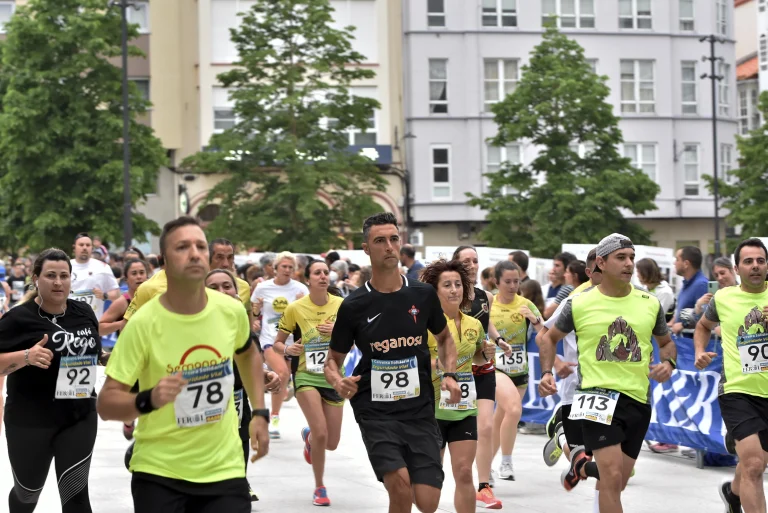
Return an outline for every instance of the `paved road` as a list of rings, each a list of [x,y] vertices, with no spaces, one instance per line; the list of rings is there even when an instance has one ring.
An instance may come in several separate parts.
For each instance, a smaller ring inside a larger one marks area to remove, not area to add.
[[[630,481],[624,500],[626,512],[694,511],[698,513],[723,512],[717,485],[732,473],[731,469],[697,469],[694,461],[680,456],[653,454],[644,448],[637,465],[637,475]],[[285,405],[281,423],[283,439],[272,442],[269,457],[248,468],[248,477],[261,499],[252,509],[258,512],[317,512],[311,502],[313,484],[311,469],[303,460],[300,430],[305,423],[295,400]],[[540,454],[545,437],[536,435],[520,435],[514,458],[518,481],[497,483],[496,495],[504,501],[504,511],[517,513],[592,512],[593,487],[592,483],[583,483],[570,493],[565,492],[559,485],[559,474],[565,464],[563,459],[555,468],[545,467]],[[377,482],[370,468],[351,409],[347,405],[340,448],[328,457],[326,482],[334,511],[353,512],[386,512],[387,497],[382,485]],[[90,478],[90,490],[94,512],[121,513],[133,512],[130,490],[130,476],[123,466],[123,456],[127,443],[122,436],[119,423],[100,423]],[[7,460],[7,447],[4,435],[0,441],[0,512],[7,512],[7,497],[12,483],[11,472]],[[60,512],[55,476],[52,470],[36,511],[44,513]],[[448,475],[439,511],[453,512],[453,479]]]

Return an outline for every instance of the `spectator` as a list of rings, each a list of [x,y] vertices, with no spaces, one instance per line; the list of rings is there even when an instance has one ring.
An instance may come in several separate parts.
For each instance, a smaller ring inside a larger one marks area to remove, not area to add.
[[[494,295],[498,292],[497,285],[494,272],[494,267],[492,266],[486,268],[482,270],[481,275],[481,284],[483,289],[490,292]]]
[[[418,281],[419,279],[420,273],[424,266],[423,264],[415,259],[415,250],[413,246],[409,244],[404,244],[400,250],[400,259],[401,265],[409,269],[405,275],[409,280]]]
[[[263,273],[263,277],[265,281],[275,278],[274,261],[276,254],[271,252],[265,252],[259,260],[259,264]]]
[[[361,267],[356,264],[352,263],[348,267],[348,276],[347,280],[349,284],[355,288],[359,288],[362,285],[359,280],[360,272]]]
[[[713,261],[713,274],[717,281],[720,289],[738,285],[737,278],[730,258],[726,257],[719,257]],[[694,312],[698,320],[706,311],[714,294],[708,292],[697,301]],[[720,330],[719,325],[713,331],[720,337]]]
[[[338,260],[331,265],[331,284],[335,286],[341,294],[342,297],[346,297],[357,287],[352,287],[347,283],[348,273],[348,264],[343,260]],[[334,280],[333,274],[336,275]]]
[[[524,251],[516,251],[509,253],[508,258],[507,259],[517,264],[521,271],[521,278],[520,282],[522,283],[530,279],[527,273],[527,271],[529,264],[529,258]]]
[[[294,275],[294,280],[298,281],[306,285],[308,280],[305,276],[305,270],[310,261],[310,257],[306,255],[296,255],[296,269]]]
[[[535,280],[529,279],[520,284],[520,295],[532,302],[540,312],[544,305],[544,299],[540,283]],[[528,329],[532,329],[531,325]]]
[[[546,320],[553,314],[561,302],[565,300],[575,288],[565,283],[565,272],[569,264],[573,261],[577,260],[574,254],[564,252],[555,256],[553,266],[549,274],[550,281],[551,283],[546,296],[545,302],[547,306],[543,312],[543,316]]]
[[[27,280],[28,276],[26,268],[26,263],[24,258],[17,258],[6,281],[11,290],[10,305],[13,306],[22,299],[27,289]]]
[[[151,271],[151,276],[153,276],[160,271],[161,265],[158,257],[153,254],[149,254],[146,260],[150,267]]]
[[[360,274],[359,281],[361,285],[362,286],[371,279],[372,275],[372,273],[371,266],[363,266],[360,270]]]
[[[333,263],[339,260],[340,260],[340,256],[338,252],[334,251],[331,251],[327,253],[325,257],[325,261],[329,268],[330,268]]]
[[[665,313],[668,321],[674,316],[675,299],[674,292],[670,285],[663,279],[661,271],[655,260],[648,258],[644,258],[636,262],[636,267],[639,281],[646,289],[658,298]]]
[[[126,261],[130,259],[146,260],[145,256],[141,250],[135,247],[129,247],[123,254],[123,259]]]

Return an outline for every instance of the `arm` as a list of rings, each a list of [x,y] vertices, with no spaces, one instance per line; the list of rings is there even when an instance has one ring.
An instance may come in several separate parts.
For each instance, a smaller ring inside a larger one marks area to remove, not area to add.
[[[650,366],[649,378],[659,382],[667,381],[670,377],[676,366],[675,361],[677,354],[675,343],[672,341],[669,329],[666,323],[665,313],[660,302],[656,322],[652,332],[659,346],[659,352],[660,364]]]
[[[97,398],[97,410],[100,417],[104,420],[119,420],[127,424],[131,424],[140,414],[136,406],[136,394],[130,391],[132,386],[121,383],[108,376]]]
[[[108,299],[112,301],[116,301],[118,298],[122,296],[121,290],[119,288],[115,288],[113,289],[108,291],[105,295],[106,299]]]
[[[324,367],[324,375],[328,383],[344,398],[349,399],[357,393],[361,376],[342,377],[340,370],[344,364],[346,354],[353,348],[355,337],[355,321],[347,300],[340,305],[331,336],[329,351]]]
[[[44,347],[49,339],[47,334],[31,348],[7,353],[0,353],[0,378],[8,375],[28,365],[32,365],[44,369],[48,369],[54,354]]]
[[[265,388],[263,366],[257,353],[255,346],[251,343],[246,351],[235,355],[234,359],[239,369],[244,369],[240,376],[244,387],[250,399],[252,408],[255,409],[263,409]],[[264,425],[266,426],[266,420]]]
[[[716,296],[710,300],[710,303],[704,315],[698,322],[694,333],[695,365],[697,369],[702,370],[708,366],[717,355],[717,353],[706,351],[712,332],[720,321],[716,306]]]
[[[108,335],[122,329],[127,321],[123,319],[119,320],[125,312],[128,306],[127,300],[122,296],[112,303],[99,322],[99,333],[102,337]]]
[[[438,359],[442,362],[443,371],[447,373],[455,373],[457,362],[457,351],[455,342],[450,332],[447,323],[441,333],[434,335],[437,342]],[[450,392],[450,399],[446,400],[450,404],[458,403],[460,399],[460,389],[456,380],[448,378],[447,381],[444,377],[441,384],[441,389]],[[440,310],[440,315],[443,319],[442,310]]]

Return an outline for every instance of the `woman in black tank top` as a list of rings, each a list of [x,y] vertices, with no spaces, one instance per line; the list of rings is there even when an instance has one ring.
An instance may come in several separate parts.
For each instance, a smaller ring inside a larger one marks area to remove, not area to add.
[[[474,296],[469,310],[464,313],[480,321],[485,332],[488,332],[489,321],[490,303],[484,290],[474,286]]]

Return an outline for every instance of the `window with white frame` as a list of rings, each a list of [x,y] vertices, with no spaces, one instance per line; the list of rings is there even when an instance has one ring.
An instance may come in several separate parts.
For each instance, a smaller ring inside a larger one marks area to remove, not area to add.
[[[430,27],[445,27],[446,18],[444,0],[427,0],[427,25]]]
[[[429,59],[429,105],[430,113],[435,114],[439,113],[442,114],[448,113],[447,82],[447,59]]]
[[[149,101],[150,99],[150,81],[148,78],[144,79],[136,79],[132,78],[131,81],[136,85],[139,92],[139,96],[143,99]]]
[[[542,0],[542,25],[555,23],[558,28],[595,28],[595,19],[594,0]]]
[[[759,38],[759,55],[760,69],[764,71],[768,69],[768,39],[765,34],[761,34]]]
[[[354,26],[352,45],[352,49],[365,56],[364,62],[373,63],[378,62],[378,41],[379,25],[376,13],[376,0],[330,0],[330,4],[334,9],[332,27],[336,29],[340,29],[350,26]],[[247,0],[253,3],[261,3],[253,0]],[[238,0],[242,3],[246,0]]]
[[[684,196],[699,196],[700,192],[699,150],[699,144],[685,143],[683,149],[684,181]]]
[[[522,147],[518,144],[511,144],[503,147],[495,146],[488,144],[486,150],[486,174],[490,174],[497,173],[504,164],[508,163],[513,165],[522,163]],[[504,186],[501,192],[506,195],[512,192],[508,187]],[[486,183],[490,183],[489,177],[486,177]]]
[[[654,66],[654,60],[621,60],[620,64],[621,68],[621,113],[655,113],[655,105]]]
[[[486,111],[490,110],[491,105],[500,101],[515,90],[519,79],[519,71],[518,60],[512,59],[484,59],[484,103]]]
[[[432,195],[433,199],[449,200],[451,197],[451,147],[447,145],[432,145],[431,150],[432,184]]]
[[[485,27],[517,27],[517,0],[483,0],[482,5],[482,25]]]
[[[374,109],[369,118],[365,132],[357,128],[350,128],[350,136],[349,145],[375,146],[377,143],[377,133],[378,129],[377,120],[377,111]],[[377,87],[351,87],[349,91],[350,96],[377,99]]]
[[[230,30],[239,27],[242,18],[237,14],[247,11],[254,4],[254,0],[210,0],[211,10],[210,14],[211,32],[211,60],[215,63],[231,63],[238,60],[238,53],[234,43],[231,40]]]
[[[722,79],[717,81],[718,97],[719,115],[724,116],[729,116],[730,112],[729,105],[730,90],[729,86],[730,82],[730,73],[731,65],[720,61],[718,64],[718,75],[722,77]]]
[[[758,89],[757,84],[753,84],[750,90],[750,103],[751,123],[752,129],[758,129],[761,125],[761,114],[759,108],[759,98],[760,92]]]
[[[571,143],[568,148],[575,153],[581,158],[584,159],[593,152],[594,148],[594,143]]]
[[[679,0],[679,31],[695,31],[694,0]]]
[[[5,26],[10,20],[12,16],[15,11],[15,1],[0,1],[0,33],[5,33]]]
[[[234,110],[234,103],[229,97],[229,89],[221,87],[214,87],[212,93],[214,133],[221,133],[228,129],[232,128],[236,125],[237,121]]]
[[[750,90],[746,84],[739,84],[738,87],[739,107],[738,105],[739,113],[739,133],[742,135],[746,135],[753,129],[750,125],[751,121],[750,102]]]
[[[632,166],[644,172],[649,178],[655,182],[657,181],[657,168],[656,143],[625,143],[623,146],[624,157],[631,159]]]
[[[697,78],[696,73],[697,61],[682,61],[681,66],[682,110],[682,114],[697,114]]]
[[[716,29],[718,34],[725,36],[728,34],[728,8],[726,0],[716,0]]]
[[[721,144],[720,149],[720,159],[719,179],[721,179],[727,183],[731,184],[735,182],[735,177],[731,173],[733,165],[732,157],[733,151],[733,145],[729,144]]]
[[[134,24],[138,24],[140,33],[150,33],[150,19],[149,2],[141,1],[143,2],[133,2],[133,5],[129,5],[126,11],[126,18],[129,23]]]
[[[652,29],[652,13],[651,8],[652,0],[619,0],[619,28],[626,29]]]

